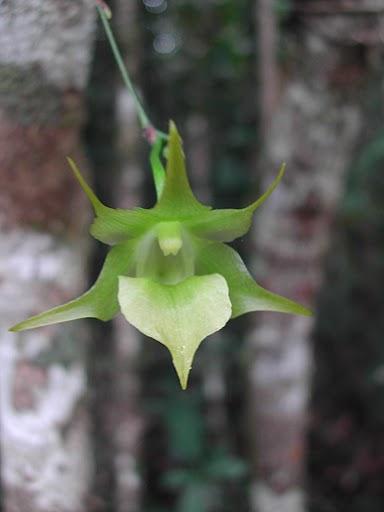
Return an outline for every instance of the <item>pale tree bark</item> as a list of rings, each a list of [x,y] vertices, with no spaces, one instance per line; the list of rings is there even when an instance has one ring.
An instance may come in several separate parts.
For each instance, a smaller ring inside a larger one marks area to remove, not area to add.
[[[356,24],[356,17],[339,18],[334,38],[338,40],[337,44],[321,34],[323,25],[329,30],[329,19],[317,16],[315,27],[310,19],[304,18],[302,30],[288,40],[294,59],[290,63],[290,74],[284,81],[280,98],[265,145],[265,159],[263,163],[263,189],[271,181],[283,161],[287,162],[287,171],[283,181],[266,204],[257,213],[254,231],[254,272],[259,281],[269,289],[298,301],[313,308],[322,279],[322,259],[329,242],[331,221],[343,189],[344,173],[349,164],[362,127],[362,114],[359,94],[367,72],[367,62],[361,49],[351,44],[354,34],[350,24]],[[254,315],[248,337],[249,361],[249,402],[252,446],[255,472],[252,496],[252,509],[258,512],[301,512],[306,509],[304,488],[305,480],[305,441],[312,358],[309,341],[314,319],[268,313]]]
[[[93,398],[92,405],[96,466],[94,484],[94,504],[102,510],[132,512],[139,510],[141,483],[138,471],[138,464],[141,430],[141,416],[138,409],[139,379],[137,369],[139,334],[120,314],[115,320],[96,329],[89,360],[89,372],[92,383]],[[95,185],[98,194],[107,205],[129,209],[140,205],[141,186],[145,170],[139,166],[139,132],[133,101],[121,78],[107,38],[100,22],[89,88],[89,100],[90,122],[86,130],[88,147],[95,171]],[[136,16],[137,2],[116,1],[107,3],[113,14],[111,24],[123,58],[135,83],[136,68],[139,61],[136,43],[137,31]],[[104,260],[107,247],[101,244],[95,251],[97,260]]]
[[[116,512],[136,512],[140,510],[141,490],[141,480],[138,468],[140,456],[140,449],[143,430],[142,419],[142,412],[139,407],[140,379],[138,371],[141,335],[120,315],[115,322],[116,346],[114,372],[113,437],[116,492]],[[116,190],[116,203],[118,207],[130,209],[141,205],[143,183],[145,172],[149,172],[149,163],[143,168],[141,157],[142,139],[132,97],[120,79],[117,94],[117,114],[119,173]],[[119,0],[115,2],[115,21],[116,31],[125,63],[136,84],[141,53],[137,17],[138,3]]]
[[[269,0],[258,0],[254,11],[257,34],[258,51],[257,55],[258,65],[259,97],[258,106],[260,121],[259,125],[263,139],[267,139],[274,110],[276,105],[278,94],[278,73],[276,63],[277,39],[277,33],[276,20],[273,3]]]
[[[3,508],[4,512],[75,512],[84,510],[92,472],[87,413],[84,400],[86,388],[84,358],[87,330],[82,323],[49,327],[17,334],[8,332],[8,328],[26,317],[69,299],[81,292],[85,284],[86,250],[82,229],[87,216],[87,210],[73,178],[67,168],[65,156],[70,155],[81,162],[79,134],[83,119],[82,94],[86,81],[93,30],[94,8],[92,1],[50,0],[14,0],[0,3],[0,330],[0,396]]]

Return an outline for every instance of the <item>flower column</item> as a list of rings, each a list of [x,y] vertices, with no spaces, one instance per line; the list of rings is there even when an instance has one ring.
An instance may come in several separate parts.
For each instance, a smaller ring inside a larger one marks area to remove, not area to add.
[[[82,236],[87,209],[68,170],[65,155],[73,155],[80,159],[79,132],[83,121],[82,92],[86,82],[94,22],[94,6],[92,1],[44,0],[14,0],[0,4],[0,295],[1,433],[2,483],[4,491],[3,510],[22,512],[76,512],[85,510],[84,502],[91,474],[87,419],[84,398],[86,387],[83,356],[86,331],[84,325],[76,324],[16,334],[7,330],[14,322],[81,291],[84,285],[86,248]]]

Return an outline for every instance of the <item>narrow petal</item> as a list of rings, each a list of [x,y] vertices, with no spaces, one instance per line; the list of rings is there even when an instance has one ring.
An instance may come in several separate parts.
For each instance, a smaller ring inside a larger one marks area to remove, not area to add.
[[[96,217],[90,229],[92,236],[104,243],[114,245],[123,241],[139,236],[152,227],[158,220],[157,216],[150,210],[146,210],[138,208],[132,210],[114,209],[106,206],[100,201],[86,182],[75,163],[72,159],[68,158],[68,161],[74,174],[80,185],[90,201],[94,210]]]
[[[170,126],[168,144],[168,157],[166,171],[166,176],[164,188],[159,201],[154,210],[165,218],[178,218],[192,215],[210,210],[210,208],[201,204],[195,197],[190,186],[186,171],[185,162],[185,158],[182,146],[182,141],[174,123],[171,121]]]
[[[95,283],[89,290],[79,297],[65,304],[53,308],[47,311],[32,317],[12,327],[10,331],[20,331],[87,317],[97,318],[101,320],[106,321],[114,317],[119,312],[119,306],[117,298],[118,286],[118,276],[127,272],[132,264],[134,248],[136,244],[131,241],[112,248],[107,257],[98,279]]]
[[[120,277],[118,297],[122,312],[128,321],[143,333],[151,337],[165,345],[171,353],[174,365],[183,389],[187,386],[188,377],[195,352],[204,338],[222,328],[231,317],[231,305],[228,294],[228,285],[222,276],[215,274],[213,275],[188,278],[174,285],[165,285],[146,278],[138,278]]]
[[[152,171],[154,178],[156,193],[158,198],[160,197],[163,191],[165,182],[166,172],[164,168],[162,163],[160,154],[162,150],[163,146],[163,138],[158,136],[154,144],[150,153],[150,160]]]
[[[272,193],[281,181],[285,171],[285,164],[283,164],[278,175],[263,195],[257,200],[246,208],[238,209],[223,209],[213,210],[186,221],[185,224],[191,231],[201,237],[224,242],[229,242],[247,233],[250,228],[254,212],[258,207],[262,205],[265,201]]]
[[[104,207],[103,212],[97,216],[91,226],[90,231],[93,237],[102,242],[110,245],[114,245],[140,236],[153,227],[160,219],[150,210],[138,208],[131,210],[115,209]]]
[[[257,284],[250,275],[244,263],[238,253],[230,247],[221,243],[213,242],[197,241],[198,251],[196,265],[196,273],[202,275],[220,273],[226,280],[228,284],[230,297],[232,305],[232,318],[234,318],[251,311],[271,311],[309,316],[312,314],[308,309],[295,302],[268,291]]]

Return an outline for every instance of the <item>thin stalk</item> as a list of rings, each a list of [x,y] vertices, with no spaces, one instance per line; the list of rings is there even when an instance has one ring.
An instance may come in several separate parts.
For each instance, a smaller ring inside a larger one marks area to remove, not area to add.
[[[109,21],[105,12],[98,4],[97,9],[103,24],[104,29],[106,34],[114,56],[125,84],[132,96],[134,101],[136,110],[140,124],[143,130],[145,130],[152,125],[142,105],[134,88],[123,60],[111,28]]]
[[[119,49],[109,22],[112,13],[106,3],[102,0],[96,0],[97,4],[96,6],[116,62],[124,82],[134,101],[135,107],[139,122],[143,131],[144,136],[152,147],[150,159],[157,196],[159,198],[164,187],[165,175],[165,171],[161,161],[161,152],[163,147],[164,141],[168,139],[168,136],[154,127],[144,109],[133,85]]]

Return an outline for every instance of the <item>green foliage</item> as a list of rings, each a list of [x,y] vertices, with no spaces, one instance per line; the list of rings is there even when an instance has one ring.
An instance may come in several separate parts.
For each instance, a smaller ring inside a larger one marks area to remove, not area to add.
[[[284,21],[291,13],[293,9],[293,4],[292,0],[274,0],[274,5],[275,11],[278,17],[281,21]]]
[[[325,488],[332,490],[328,498],[330,508],[355,512],[383,510],[382,479],[382,431],[384,427],[384,346],[382,336],[384,328],[384,317],[382,284],[384,280],[384,173],[384,132],[381,127],[372,135],[367,133],[366,140],[362,140],[347,180],[346,195],[341,205],[336,232],[327,264],[327,277],[319,305],[319,320],[315,333],[317,369],[314,390],[317,423],[313,428],[310,458],[310,467],[315,488],[319,488],[319,494],[323,496]],[[326,510],[315,502],[312,511]],[[355,475],[353,482],[348,480],[349,475]],[[377,124],[381,126],[381,116]]]
[[[211,451],[189,468],[171,470],[163,477],[163,485],[174,490],[178,490],[178,498],[176,508],[176,512],[209,512],[215,510],[222,505],[222,494],[220,491],[220,485],[225,485],[226,483],[240,480],[244,478],[247,472],[247,466],[242,460],[232,456],[224,449],[211,449]]]
[[[210,441],[204,422],[201,397],[197,394],[192,392],[185,396],[181,396],[176,390],[167,389],[167,395],[162,401],[156,400],[156,409],[165,427],[169,456],[173,463],[161,476],[160,483],[162,489],[176,495],[174,512],[213,512],[217,510],[229,511],[233,509],[234,502],[225,496],[227,488],[235,484],[244,483],[248,473],[248,467],[242,459],[232,454],[226,445],[222,443],[218,445]],[[150,511],[157,512],[161,509],[148,507]]]
[[[383,227],[384,218],[382,200],[384,196],[384,181],[382,177],[382,171],[384,159],[384,130],[380,130],[370,142],[365,146],[350,173],[347,185],[349,191],[342,208],[342,212],[345,218],[352,222],[364,223],[378,227]]]
[[[332,270],[336,278],[333,283],[333,300],[324,292],[325,305],[331,300],[335,305],[342,300],[344,304],[343,309],[338,308],[338,322],[332,325],[335,320],[331,307],[319,328],[321,335],[325,335],[339,347],[342,353],[346,349],[350,363],[355,360],[361,373],[361,377],[359,393],[366,397],[365,404],[376,403],[377,406],[367,411],[368,415],[380,422],[384,422],[384,403],[383,384],[380,377],[384,356],[384,350],[381,333],[384,328],[384,317],[382,313],[382,284],[384,277],[384,211],[383,207],[384,189],[384,179],[382,170],[384,165],[384,130],[379,130],[372,139],[362,149],[349,175],[346,198],[342,205],[340,215],[340,232],[341,236],[337,242],[337,256],[332,259]],[[360,343],[363,339],[365,347],[363,361],[360,354]],[[345,381],[345,390],[354,388],[352,382]]]

